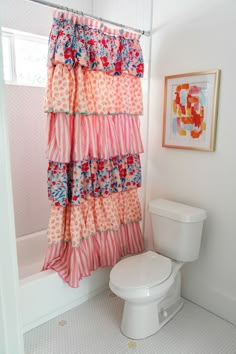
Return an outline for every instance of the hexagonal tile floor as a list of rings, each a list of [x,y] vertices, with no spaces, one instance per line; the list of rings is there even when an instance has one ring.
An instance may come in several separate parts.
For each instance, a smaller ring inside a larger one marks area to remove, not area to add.
[[[182,310],[157,333],[147,339],[134,341],[127,338],[121,333],[119,327],[121,320],[123,308],[123,301],[113,295],[109,290],[102,294],[52,320],[29,332],[25,336],[25,354],[134,354],[138,353],[149,354],[236,354],[236,326],[229,323],[194,304],[185,300]]]

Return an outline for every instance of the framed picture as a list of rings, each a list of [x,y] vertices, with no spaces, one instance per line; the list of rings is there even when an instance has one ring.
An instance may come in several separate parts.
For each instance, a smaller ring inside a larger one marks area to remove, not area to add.
[[[163,122],[163,130],[162,147],[175,148],[208,151],[215,151],[216,122],[217,116],[219,90],[220,70],[190,73],[165,77],[164,111]]]

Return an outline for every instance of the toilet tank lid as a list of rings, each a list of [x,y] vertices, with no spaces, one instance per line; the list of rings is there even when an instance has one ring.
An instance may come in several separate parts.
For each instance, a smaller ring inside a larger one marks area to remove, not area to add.
[[[206,211],[203,209],[198,208],[183,204],[164,199],[156,199],[149,202],[149,211],[154,214],[172,219],[177,221],[184,222],[197,222],[206,219],[207,215]]]

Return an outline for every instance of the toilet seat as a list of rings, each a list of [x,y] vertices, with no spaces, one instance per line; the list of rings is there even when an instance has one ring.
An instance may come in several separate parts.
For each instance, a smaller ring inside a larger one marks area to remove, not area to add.
[[[129,257],[121,261],[114,266],[110,274],[110,281],[116,288],[125,289],[133,289],[150,288],[158,285],[162,283],[171,275],[172,271],[172,263],[170,259],[161,255],[151,251],[148,251],[144,253],[134,256]]]

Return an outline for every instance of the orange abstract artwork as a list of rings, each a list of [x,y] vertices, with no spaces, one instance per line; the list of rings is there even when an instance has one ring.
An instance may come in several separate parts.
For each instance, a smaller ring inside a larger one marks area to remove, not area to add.
[[[189,135],[194,139],[198,139],[203,133],[206,129],[206,122],[204,121],[206,108],[206,96],[205,89],[197,85],[192,85],[188,83],[184,83],[177,86],[173,96],[175,96],[172,102],[172,112],[173,116],[172,125],[172,132],[176,135],[185,136]]]

